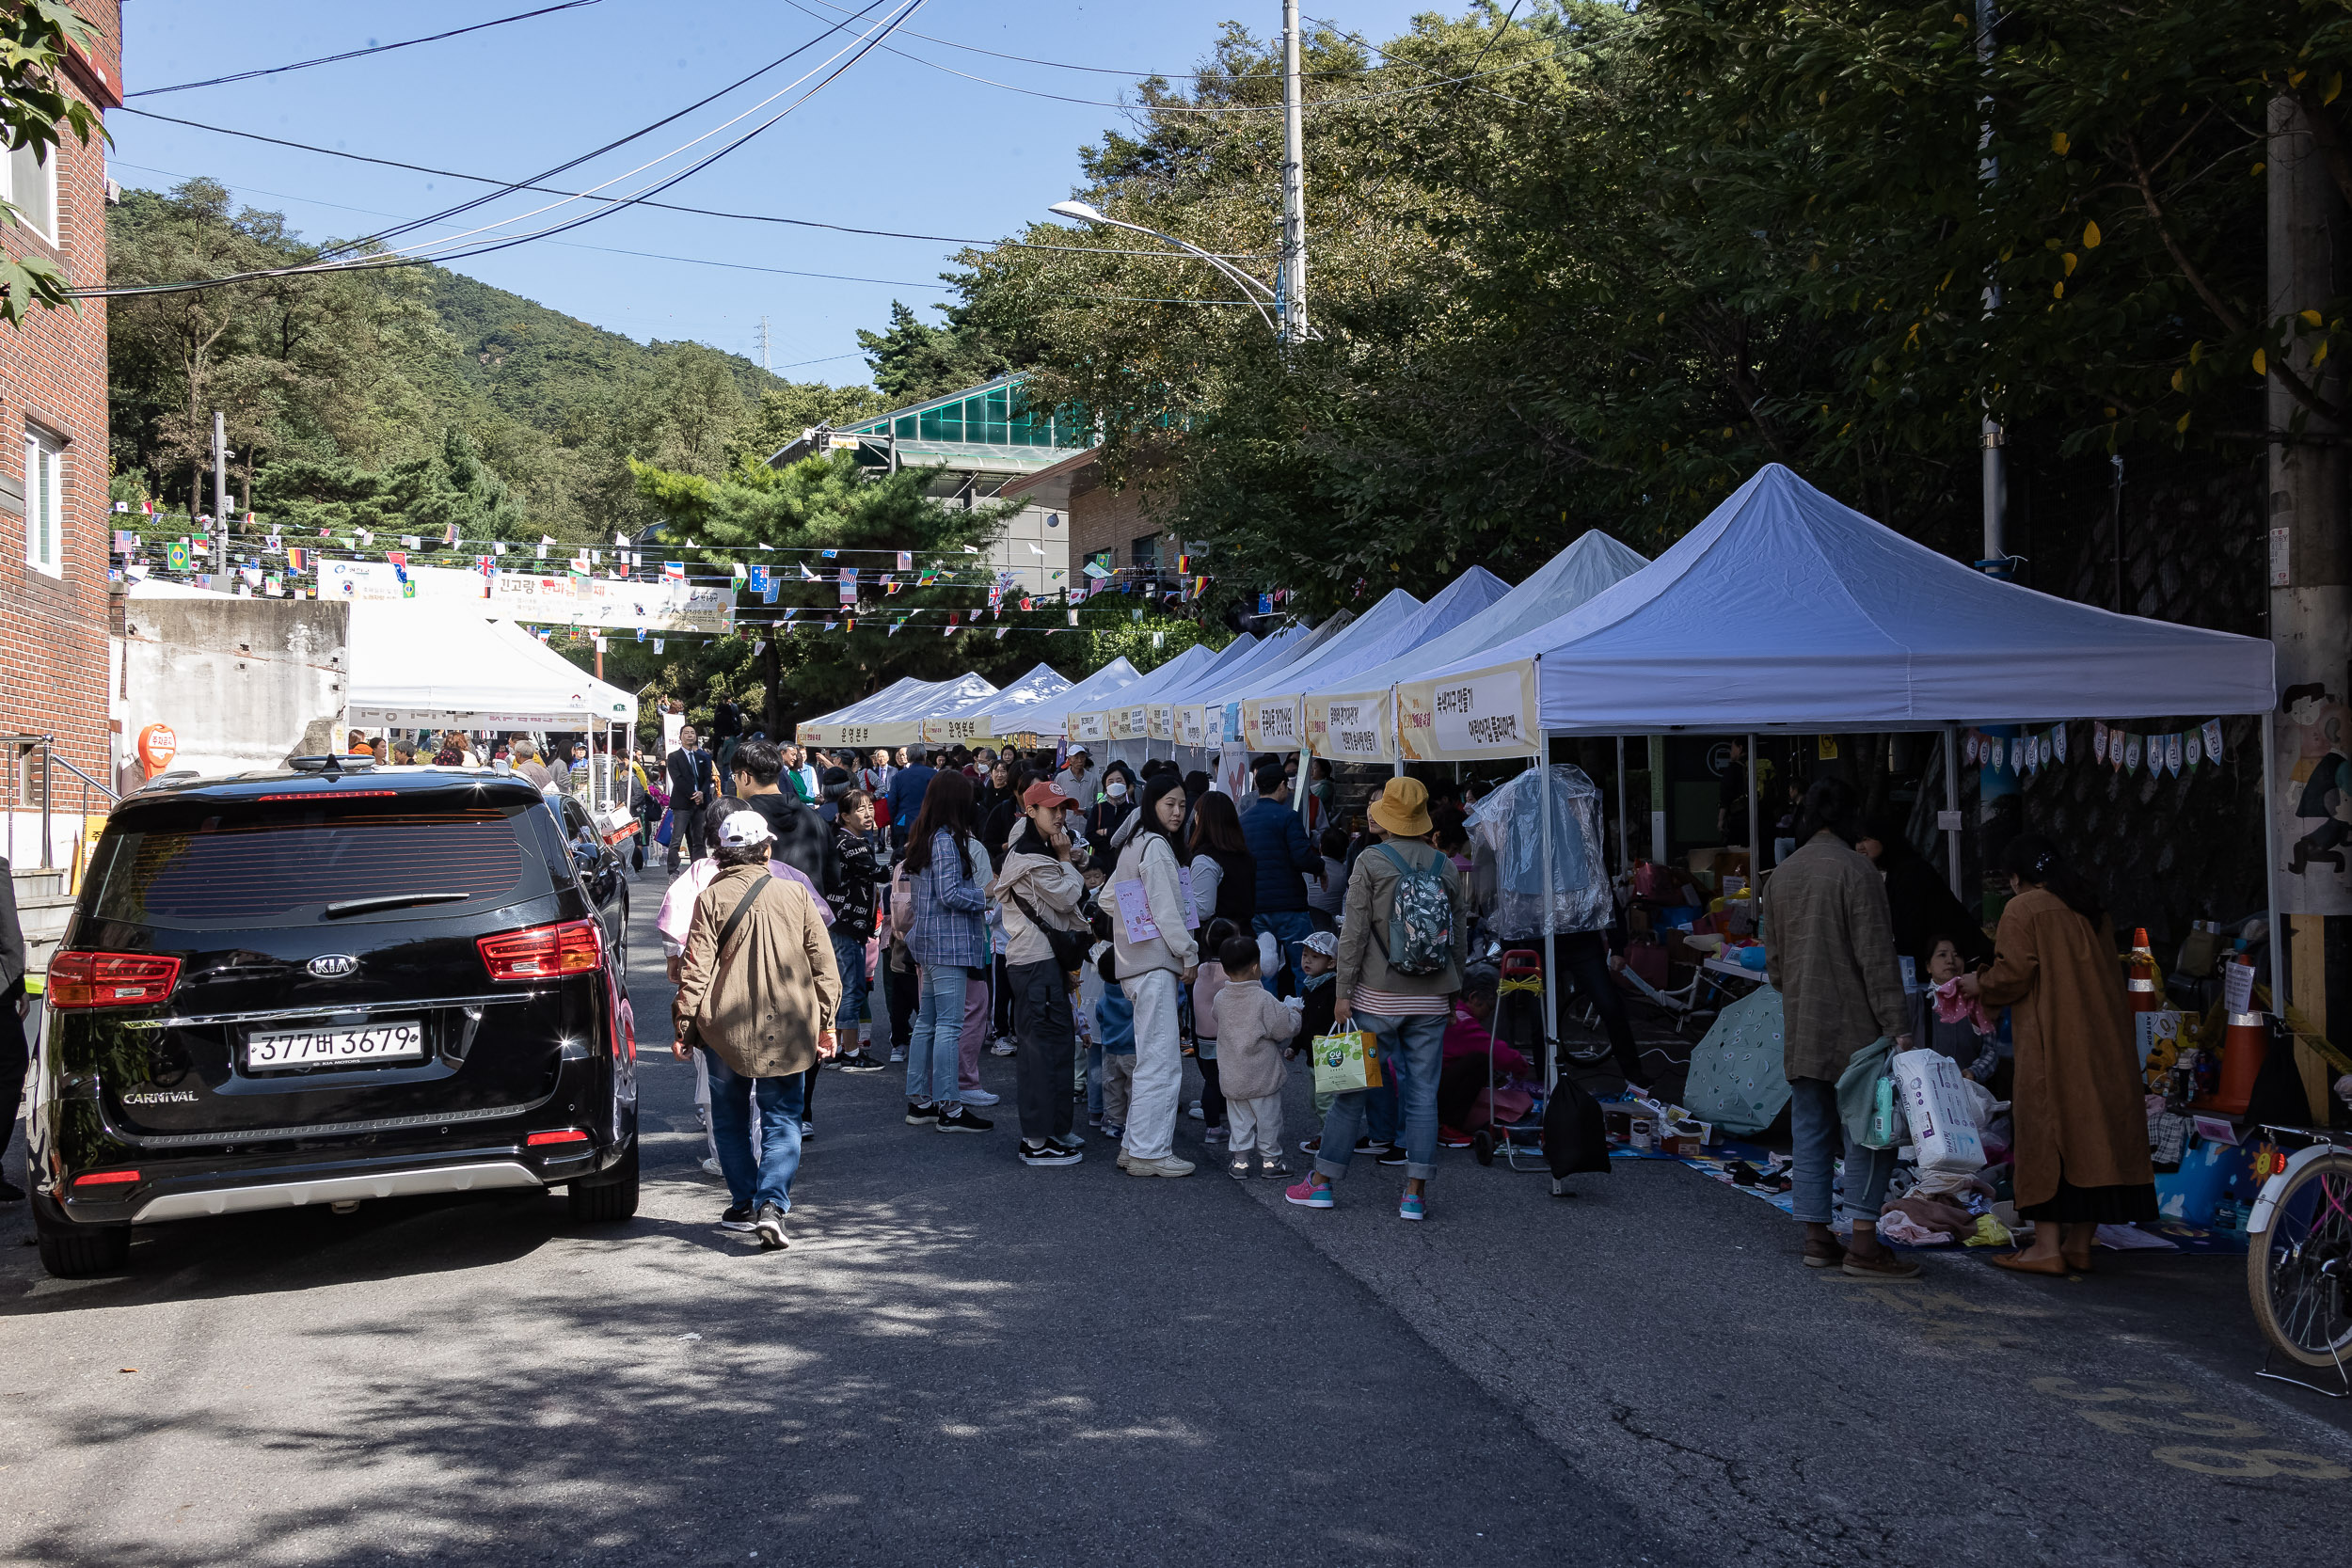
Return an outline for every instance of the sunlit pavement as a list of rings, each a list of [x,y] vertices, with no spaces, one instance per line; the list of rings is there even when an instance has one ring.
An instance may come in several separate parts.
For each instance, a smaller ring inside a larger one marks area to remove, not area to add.
[[[633,986],[644,1053],[646,1201],[627,1227],[573,1227],[558,1197],[498,1196],[247,1216],[142,1231],[124,1278],[52,1282],[25,1244],[0,1253],[0,1562],[102,1564],[474,1562],[1181,1563],[2156,1563],[2337,1558],[2352,1478],[2352,1411],[2250,1376],[2261,1357],[2236,1259],[2103,1255],[2089,1280],[2013,1280],[1969,1256],[1932,1255],[1918,1283],[1871,1284],[1802,1270],[1790,1224],[1763,1204],[1668,1164],[1624,1165],[1555,1199],[1547,1180],[1444,1155],[1425,1225],[1394,1218],[1399,1172],[1359,1164],[1328,1213],[1288,1208],[1275,1181],[1232,1182],[1186,1122],[1178,1150],[1201,1164],[1185,1181],[1127,1179],[1097,1138],[1079,1168],[1032,1171],[1013,1160],[1010,1062],[983,1068],[1005,1101],[995,1134],[951,1138],[901,1124],[898,1074],[824,1075],[786,1253],[714,1227],[723,1193],[700,1172],[690,1070],[667,1056],[666,987],[642,893]],[[1310,1131],[1304,1078],[1293,1082],[1290,1141]]]

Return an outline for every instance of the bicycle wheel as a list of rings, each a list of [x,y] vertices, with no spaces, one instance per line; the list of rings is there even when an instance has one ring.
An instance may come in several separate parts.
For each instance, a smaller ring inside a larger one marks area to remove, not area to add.
[[[2328,1369],[2352,1356],[2352,1154],[2337,1149],[2296,1171],[2280,1195],[2268,1231],[2254,1239],[2249,1254],[2249,1289],[2257,1322],[2280,1352],[2304,1366]]]

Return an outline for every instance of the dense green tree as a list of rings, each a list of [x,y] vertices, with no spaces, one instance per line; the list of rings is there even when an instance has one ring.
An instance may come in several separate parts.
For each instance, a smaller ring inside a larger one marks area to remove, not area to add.
[[[72,47],[92,48],[98,40],[87,24],[61,0],[14,0],[0,8],[0,148],[9,150],[31,149],[46,162],[69,133],[87,147],[93,135],[106,140],[103,123],[89,104],[68,90],[61,78],[68,52]],[[0,252],[0,319],[20,327],[29,304],[54,309],[65,304],[69,280],[62,269],[40,256]],[[22,222],[18,207],[0,199],[0,216],[9,228]]]
[[[857,337],[873,369],[874,382],[892,406],[900,406],[978,384],[1010,372],[1016,366],[993,335],[974,319],[968,305],[938,306],[947,318],[944,325],[934,326],[921,322],[904,303],[893,301],[889,327],[881,334],[860,330]]]

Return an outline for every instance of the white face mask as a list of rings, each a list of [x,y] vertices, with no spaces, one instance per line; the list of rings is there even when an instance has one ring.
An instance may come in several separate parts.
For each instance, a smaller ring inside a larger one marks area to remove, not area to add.
[[[1116,800],[1123,798],[1126,793],[1126,786],[1123,781],[1115,779],[1105,785],[1105,793],[1109,798]]]

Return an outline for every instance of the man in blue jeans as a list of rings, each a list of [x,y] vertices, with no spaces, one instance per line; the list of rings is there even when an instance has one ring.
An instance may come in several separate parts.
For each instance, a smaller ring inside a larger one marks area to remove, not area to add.
[[[1437,1099],[1451,995],[1461,988],[1468,939],[1465,893],[1457,868],[1428,841],[1432,834],[1425,786],[1410,777],[1392,778],[1366,813],[1373,831],[1384,841],[1360,858],[1347,887],[1335,986],[1334,1028],[1366,1030],[1396,1073],[1406,1180],[1398,1217],[1415,1222],[1425,1218],[1425,1182],[1433,1173],[1438,1129]],[[1324,1210],[1334,1206],[1333,1183],[1344,1174],[1365,1122],[1371,1091],[1358,1090],[1336,1095],[1327,1116],[1312,1174],[1285,1191],[1289,1202]],[[1442,887],[1447,908],[1442,950],[1422,963],[1391,964],[1391,932],[1400,887],[1408,872],[1418,879],[1434,873]]]
[[[1305,875],[1324,876],[1323,859],[1309,842],[1291,800],[1291,792],[1282,763],[1269,758],[1259,765],[1253,777],[1259,799],[1239,817],[1244,838],[1256,868],[1256,912],[1252,920],[1253,932],[1274,935],[1292,972],[1294,995],[1304,986],[1298,959],[1301,945],[1313,929],[1306,896]],[[1270,993],[1278,990],[1275,974],[1269,968],[1260,979]]]

